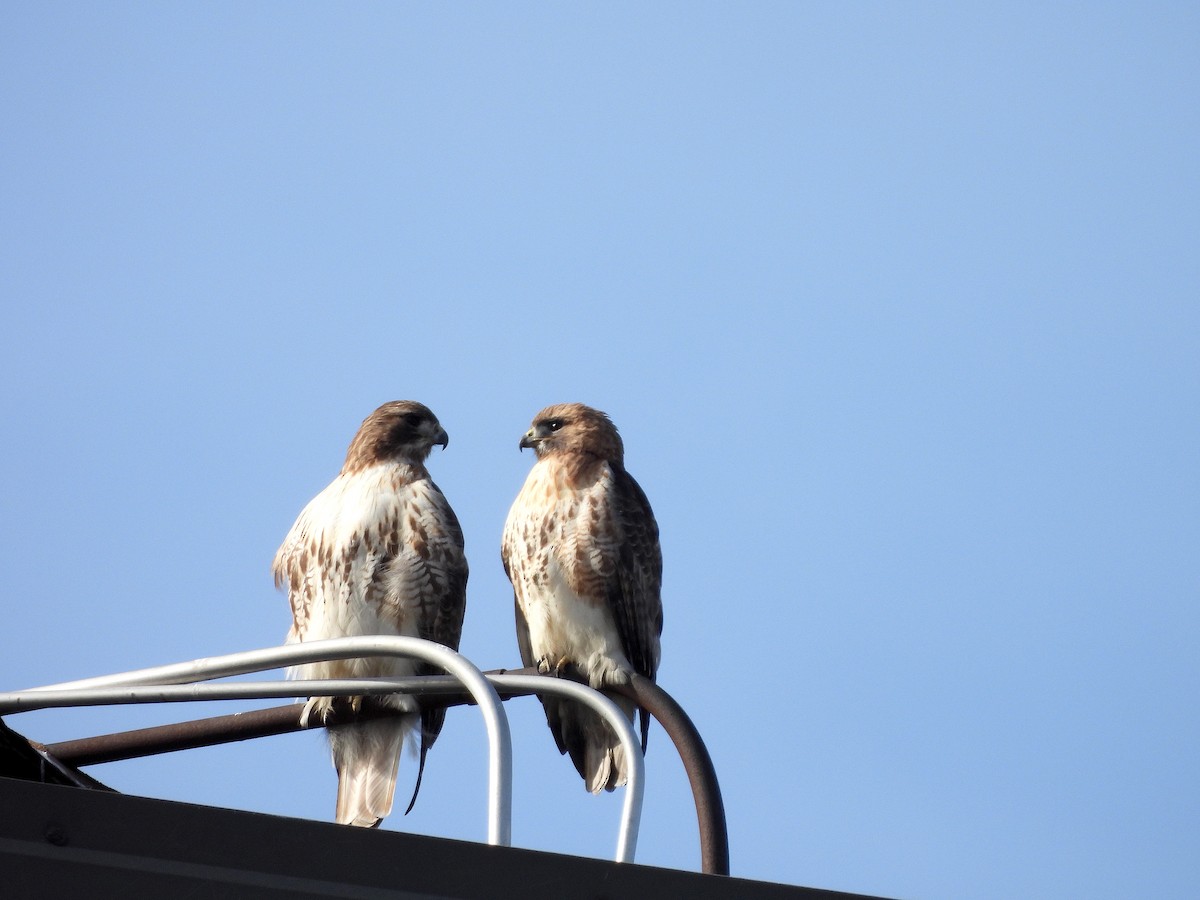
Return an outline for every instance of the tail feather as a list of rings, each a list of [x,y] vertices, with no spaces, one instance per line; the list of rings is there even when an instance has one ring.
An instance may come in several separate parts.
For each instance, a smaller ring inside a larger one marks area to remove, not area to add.
[[[399,761],[406,736],[418,722],[418,716],[405,716],[399,719],[383,719],[330,728],[329,735],[334,765],[339,777],[336,811],[336,822],[363,827],[376,827],[392,810]]]
[[[543,701],[548,723],[561,753],[568,754],[590,792],[611,791],[628,782],[628,767],[625,750],[614,730],[596,713],[571,700],[546,697]],[[625,697],[614,697],[615,701],[633,722],[635,705]]]
[[[413,792],[404,814],[407,816],[414,808],[421,786],[428,748],[428,746],[423,740],[419,750],[419,763]]]
[[[409,815],[415,805],[421,786],[424,768],[428,751],[436,741],[444,724],[446,713],[446,708],[422,708],[420,716],[421,727],[419,742],[419,763],[413,793],[404,815]]]

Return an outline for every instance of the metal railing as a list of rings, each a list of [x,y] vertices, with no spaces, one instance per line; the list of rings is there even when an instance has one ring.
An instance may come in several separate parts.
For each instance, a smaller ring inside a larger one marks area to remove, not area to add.
[[[498,700],[533,694],[555,694],[584,702],[607,720],[622,741],[630,767],[615,858],[619,862],[633,862],[644,795],[644,759],[631,723],[617,705],[603,694],[575,681],[539,675],[534,669],[482,672],[460,655],[439,644],[401,637],[344,638],[250,651],[0,694],[0,714],[67,706],[324,696],[353,696],[398,693],[412,694],[421,706],[444,707],[471,702],[481,707],[489,739],[489,844],[511,844],[511,743],[507,718]],[[290,705],[63,742],[46,748],[57,760],[80,766],[304,730],[300,705]],[[695,798],[700,835],[702,872],[729,875],[728,838],[720,790],[711,760],[696,728],[675,700],[650,680],[635,675],[629,685],[611,688],[645,709],[664,728],[680,755]],[[356,679],[213,683],[199,682],[315,661],[365,656],[417,657],[445,669],[451,676],[417,676],[400,679]],[[337,709],[317,728],[399,714],[395,709],[367,708],[354,715]]]

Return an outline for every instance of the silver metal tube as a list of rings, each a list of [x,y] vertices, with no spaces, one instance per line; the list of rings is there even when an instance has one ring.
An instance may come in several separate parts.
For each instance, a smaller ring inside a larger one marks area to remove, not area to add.
[[[201,701],[301,698],[317,696],[360,696],[399,693],[411,694],[457,692],[463,690],[462,682],[457,677],[416,676],[403,679],[370,678],[279,681],[251,681],[162,685],[155,684],[64,689],[38,689],[34,691],[0,694],[0,710],[11,702],[13,706],[5,712],[26,712],[46,708]]]
[[[556,694],[583,703],[606,719],[622,743],[628,763],[628,777],[615,858],[619,862],[634,861],[644,799],[645,765],[640,743],[630,721],[614,702],[596,690],[573,681],[536,675],[484,674],[458,654],[441,645],[405,637],[344,638],[251,651],[46,686],[19,692],[0,693],[0,714],[56,707],[296,697],[455,692],[465,685],[484,714],[489,737],[489,843],[511,845],[511,745],[508,724],[493,686],[512,693]],[[407,678],[334,679],[207,684],[194,682],[315,661],[374,655],[415,656],[450,670],[452,677],[418,676]]]
[[[636,849],[644,798],[644,759],[638,738],[629,719],[616,703],[593,688],[565,679],[550,678],[538,675],[489,675],[485,676],[496,686],[505,689],[527,690],[539,694],[557,694],[583,703],[602,715],[613,728],[623,745],[628,765],[628,775],[616,855],[616,862],[633,862]]]
[[[443,645],[417,638],[397,636],[362,636],[301,643],[237,653],[46,686],[15,693],[0,694],[0,714],[49,706],[79,705],[71,702],[48,704],[34,695],[49,692],[59,693],[63,699],[72,695],[68,692],[102,688],[181,684],[326,660],[378,656],[415,657],[438,666],[458,678],[473,696],[483,715],[489,742],[488,843],[511,846],[512,784],[511,737],[507,719],[498,695],[479,669],[459,654]],[[76,698],[86,698],[86,692]]]

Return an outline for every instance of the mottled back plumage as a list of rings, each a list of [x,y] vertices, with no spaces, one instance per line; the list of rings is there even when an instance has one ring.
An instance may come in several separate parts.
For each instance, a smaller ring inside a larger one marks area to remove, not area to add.
[[[286,588],[294,617],[288,643],[361,635],[416,636],[458,648],[462,627],[468,573],[461,528],[447,501],[423,465],[435,443],[445,447],[449,438],[429,408],[412,401],[394,401],[381,406],[365,419],[350,445],[340,475],[303,509],[276,555],[273,566],[277,586]],[[330,728],[329,739],[339,782],[336,821],[374,827],[391,811],[398,763],[406,736],[420,724],[420,761],[413,798],[415,803],[427,752],[443,726],[445,710],[427,710],[418,715],[416,702],[400,694],[367,700],[411,714]],[[376,658],[313,663],[293,669],[296,678],[399,677],[433,672],[427,664],[404,659]],[[305,720],[315,713],[323,720],[336,703],[347,702],[356,709],[363,705],[363,698],[311,698],[305,706]]]
[[[533,448],[538,458],[506,519],[501,557],[514,588],[518,643],[524,665],[562,674],[577,674],[594,687],[625,683],[633,672],[654,680],[660,659],[662,564],[657,525],[644,492],[624,467],[623,442],[606,414],[578,403],[549,406],[538,414],[519,446]],[[623,751],[614,731],[597,715],[572,702],[546,697],[543,701],[549,725],[561,753],[568,753],[590,791],[611,790],[628,780]],[[643,710],[641,720],[643,750],[647,739],[648,718]],[[632,719],[634,704],[620,697],[617,701]]]

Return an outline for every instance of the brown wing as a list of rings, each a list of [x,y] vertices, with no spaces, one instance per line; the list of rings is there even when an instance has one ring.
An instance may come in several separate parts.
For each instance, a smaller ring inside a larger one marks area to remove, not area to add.
[[[608,597],[627,657],[637,673],[654,680],[659,662],[659,643],[663,622],[661,599],[662,559],[657,524],[646,496],[633,477],[623,469],[614,467],[614,517],[621,532],[620,557],[614,576],[608,583]]]
[[[648,500],[636,480],[622,468],[614,466],[613,515],[623,538],[620,543],[620,556],[614,577],[608,581],[608,600],[626,655],[635,671],[654,681],[660,658],[660,639],[663,623],[661,596],[662,559],[658,527]],[[644,753],[648,744],[649,715],[643,708],[640,712],[642,748]]]
[[[648,501],[637,482],[619,465],[606,462],[607,471],[597,481],[579,514],[585,524],[574,531],[560,555],[571,587],[579,595],[607,605],[612,615],[626,657],[635,671],[648,678],[655,678],[659,659],[659,637],[662,628],[661,589],[662,562],[657,525]]]
[[[574,562],[567,573],[572,589],[581,595],[605,602],[611,613],[625,655],[635,672],[651,680],[655,679],[659,661],[662,624],[661,588],[662,560],[656,521],[646,496],[632,476],[617,464],[607,463],[607,476],[599,479],[597,486],[601,493],[591,498],[597,505],[588,512],[589,527],[577,529],[568,558]],[[647,739],[648,715],[644,710],[640,714],[644,750]]]
[[[468,566],[464,553],[464,543],[461,527],[452,509],[439,489],[430,482],[430,509],[421,511],[420,522],[423,526],[417,544],[423,561],[422,572],[428,583],[418,623],[418,636],[458,650],[465,613],[465,595],[468,576]],[[446,709],[423,708],[421,715],[422,724],[418,771],[413,795],[406,812],[411,811],[419,792],[427,751],[432,747],[444,725]],[[428,663],[418,665],[420,674],[444,674],[442,670]]]

